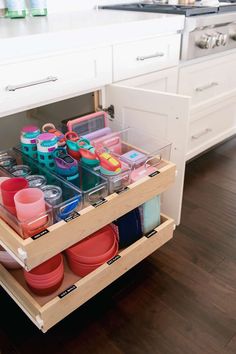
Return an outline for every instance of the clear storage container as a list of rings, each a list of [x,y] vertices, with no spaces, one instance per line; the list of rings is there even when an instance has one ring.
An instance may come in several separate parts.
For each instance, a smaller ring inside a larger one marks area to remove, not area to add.
[[[74,187],[68,183],[64,180],[59,178],[54,174],[39,165],[39,164],[29,157],[23,154],[19,151],[15,149],[7,150],[5,153],[15,159],[17,166],[24,165],[30,168],[31,172],[30,176],[36,175],[40,176],[41,175],[46,178],[46,186],[55,186],[56,188],[61,190],[60,198],[56,199],[50,199],[45,198],[49,206],[52,210],[53,222],[56,222],[62,219],[65,219],[70,216],[73,212],[81,209],[83,205],[82,193],[80,189]],[[11,173],[11,168],[7,169],[3,167],[1,169],[7,173],[13,176]]]

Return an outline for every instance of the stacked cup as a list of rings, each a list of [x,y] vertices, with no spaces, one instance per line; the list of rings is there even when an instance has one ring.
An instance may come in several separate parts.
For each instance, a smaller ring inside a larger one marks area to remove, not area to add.
[[[80,242],[67,249],[66,252],[67,257],[70,268],[74,273],[82,277],[85,276],[106,262],[112,258],[117,254],[118,250],[118,246],[117,235],[111,225],[107,225]]]
[[[32,291],[36,294],[40,296],[44,296],[48,295],[52,293],[58,289],[62,283],[64,276],[64,272],[63,257],[60,253],[52,258],[41,264],[32,270],[28,272],[24,270],[24,277],[27,284]]]
[[[38,188],[26,188],[17,192],[14,197],[16,212],[18,220],[22,223],[22,227],[25,235],[31,236],[37,230],[44,227],[47,223],[48,217],[46,213],[46,206],[44,198],[44,194],[42,190]]]

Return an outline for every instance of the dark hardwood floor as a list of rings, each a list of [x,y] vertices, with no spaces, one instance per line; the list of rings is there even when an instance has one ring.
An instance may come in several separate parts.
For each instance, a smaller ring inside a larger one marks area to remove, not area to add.
[[[174,239],[166,245],[64,320],[44,335],[36,329],[13,301],[1,289],[0,294],[0,354],[37,354],[41,353],[74,354],[207,354],[215,353],[226,354],[236,354],[236,137],[197,159],[187,165],[181,225],[176,230]]]

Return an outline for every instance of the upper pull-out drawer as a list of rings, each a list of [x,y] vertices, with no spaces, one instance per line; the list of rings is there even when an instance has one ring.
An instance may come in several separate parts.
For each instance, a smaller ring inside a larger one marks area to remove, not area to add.
[[[112,55],[111,47],[97,49],[71,53],[15,63],[0,66],[0,116],[3,116],[55,101],[78,95],[78,92],[84,91],[108,84],[112,81]]]
[[[179,93],[181,94],[188,95],[192,97],[192,106],[204,103],[209,100],[215,99],[219,95],[225,94],[230,91],[236,89],[236,72],[235,63],[236,57],[235,53],[230,55],[227,55],[222,58],[217,58],[212,60],[208,60],[201,63],[196,64],[187,66],[180,69],[179,81]]]
[[[0,219],[0,244],[25,268],[29,270],[40,264],[44,261],[50,258],[106,225],[155,196],[168,189],[175,179],[175,165],[170,162],[161,161],[158,166],[158,170],[150,175],[142,178],[131,184],[121,193],[114,193],[64,220],[62,220],[44,230],[38,234],[23,240],[4,220]]]
[[[162,37],[158,37],[122,44],[115,45],[113,48],[113,81],[119,81],[131,77],[144,74],[177,65],[179,60],[180,40],[180,35],[178,34]]]

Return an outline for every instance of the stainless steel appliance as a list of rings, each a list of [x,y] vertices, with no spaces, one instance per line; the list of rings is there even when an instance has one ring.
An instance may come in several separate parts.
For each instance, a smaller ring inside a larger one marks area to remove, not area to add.
[[[182,37],[181,58],[183,60],[187,60],[202,57],[236,48],[236,4],[228,3],[221,3],[217,6],[203,6],[199,3],[195,5],[183,5],[163,3],[152,0],[153,1],[106,6],[101,8],[117,10],[136,11],[179,14],[185,15],[185,26]]]

